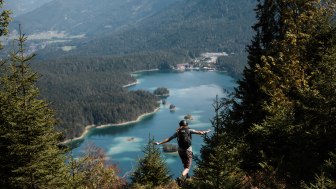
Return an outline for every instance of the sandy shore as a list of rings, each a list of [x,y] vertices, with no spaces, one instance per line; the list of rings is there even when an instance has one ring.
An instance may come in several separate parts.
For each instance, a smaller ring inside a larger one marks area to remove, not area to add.
[[[127,125],[132,123],[136,123],[140,121],[145,117],[153,114],[159,111],[160,108],[156,108],[153,112],[146,113],[141,115],[135,120],[121,123],[115,124],[109,124],[97,126],[96,128],[104,128],[114,126],[122,126]]]
[[[78,140],[83,139],[88,132],[91,128],[95,128],[95,125],[88,125],[90,126],[86,126],[84,131],[81,136],[70,139],[68,139],[64,141],[61,142],[61,144],[66,144],[70,142]]]
[[[136,85],[140,82],[136,81],[135,82],[125,85],[121,86],[124,88],[125,88]]]
[[[132,71],[133,74],[136,73],[146,72],[159,71],[159,69],[150,69],[148,70],[141,70],[133,72]]]
[[[119,126],[124,126],[129,124],[136,123],[140,121],[145,117],[153,114],[159,111],[160,108],[158,107],[152,112],[146,113],[139,116],[136,120],[124,122],[122,123],[112,124],[98,125],[100,126],[92,125],[86,126],[84,131],[81,136],[70,139],[64,140],[66,141],[61,142],[61,144],[66,144],[70,142],[78,140],[83,139],[90,130],[90,129],[95,128],[99,129],[102,128],[112,127]]]

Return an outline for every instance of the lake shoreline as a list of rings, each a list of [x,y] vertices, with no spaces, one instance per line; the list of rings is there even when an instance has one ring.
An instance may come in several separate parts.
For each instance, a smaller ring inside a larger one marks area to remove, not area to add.
[[[153,114],[159,111],[160,109],[160,107],[156,108],[154,111],[146,113],[145,113],[139,116],[138,117],[136,120],[128,121],[120,123],[113,124],[109,124],[101,125],[94,128],[100,129],[103,128],[118,126],[124,126],[129,124],[136,123],[140,121],[145,117]]]
[[[84,138],[88,133],[91,129],[96,128],[94,129],[99,129],[111,127],[125,126],[130,124],[139,122],[140,121],[147,116],[154,114],[160,110],[160,107],[159,107],[154,110],[155,111],[145,113],[139,116],[138,116],[136,120],[127,121],[125,122],[112,124],[96,125],[90,125],[86,126],[84,131],[81,135],[81,136],[66,140],[61,142],[61,144],[67,144],[71,142],[79,140],[84,139]]]
[[[148,70],[141,70],[130,73],[131,75],[134,74],[145,72],[152,72],[159,71],[159,69],[150,69]],[[139,84],[139,82],[136,78],[136,81],[122,86],[124,88],[126,88]]]
[[[216,94],[221,98],[226,96],[227,94],[223,92],[223,88],[229,90],[234,86],[233,79],[225,74],[214,72],[203,72],[193,71],[182,73],[164,70],[160,71],[145,72],[133,75],[139,82],[139,84],[129,88],[124,88],[124,90],[134,91],[139,90],[143,90],[152,91],[163,85],[172,92],[164,105],[161,100],[160,106],[160,110],[154,114],[144,118],[138,122],[123,126],[106,127],[105,123],[95,124],[106,128],[98,129],[92,128],[83,139],[66,144],[72,148],[74,158],[82,157],[88,143],[92,143],[106,152],[106,157],[113,160],[120,170],[120,175],[124,175],[134,168],[134,164],[142,153],[143,147],[147,145],[149,133],[151,137],[155,137],[156,140],[162,140],[174,133],[179,121],[189,114],[193,116],[194,120],[189,122],[190,126],[195,129],[204,130],[211,128],[211,124],[209,120],[213,119],[213,109],[212,105]],[[163,151],[163,146],[158,146],[162,156],[166,159],[167,165],[171,173],[175,176],[180,175],[181,167],[175,165],[180,164],[179,153],[168,153]],[[199,154],[202,146],[204,144],[203,137],[193,137],[193,150],[195,154]],[[126,119],[117,123],[135,119],[143,113],[152,111],[159,106],[159,104],[151,109],[138,114],[130,119]],[[176,104],[176,111],[169,111],[170,104]],[[91,124],[86,124],[81,126],[83,132],[85,126]],[[170,144],[177,145],[176,139]],[[121,85],[134,82],[135,79]],[[78,136],[83,133],[81,131]]]
[[[158,71],[161,69],[149,69],[147,70],[140,70],[130,73],[133,74],[144,72],[149,72]]]
[[[159,111],[160,107],[154,109],[154,111],[142,114],[143,115],[137,116],[139,117],[135,120],[128,121],[120,123],[113,124],[95,125],[89,125],[85,127],[84,131],[81,135],[81,136],[69,139],[66,140],[61,142],[61,144],[66,144],[74,141],[81,140],[86,136],[89,131],[93,128],[99,129],[104,128],[118,126],[122,126],[134,123],[136,123],[142,120],[142,118],[155,113]],[[159,71],[159,69],[151,69],[149,70],[141,70],[130,73],[132,74],[144,72],[148,72]],[[126,88],[139,84],[139,82],[137,79],[136,81],[122,86],[124,88]]]
[[[139,84],[139,82],[137,79],[136,81],[129,84],[124,85],[121,87],[126,88]]]

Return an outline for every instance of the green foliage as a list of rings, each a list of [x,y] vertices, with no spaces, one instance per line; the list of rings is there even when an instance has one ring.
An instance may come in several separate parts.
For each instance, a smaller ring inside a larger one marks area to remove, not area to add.
[[[68,166],[70,171],[70,174],[68,182],[68,188],[73,188],[75,189],[80,188],[87,189],[85,188],[92,189],[99,189],[103,188],[110,189],[115,189],[124,188],[126,183],[124,179],[118,176],[119,171],[116,166],[111,164],[112,163],[108,161],[104,151],[97,147],[92,144],[88,144],[86,148],[84,156],[78,159],[74,159],[71,155],[68,162]]]
[[[258,138],[258,142],[255,141],[252,148],[259,150],[260,158],[276,169],[278,177],[287,180],[287,182],[295,185],[299,184],[300,180],[310,180],[326,158],[330,150],[334,149],[335,139],[329,135],[335,132],[333,128],[335,123],[330,116],[334,117],[334,112],[332,106],[328,103],[334,101],[334,97],[323,95],[325,90],[330,90],[334,82],[330,80],[333,74],[326,70],[320,72],[326,65],[333,72],[335,63],[329,59],[327,64],[323,57],[327,55],[330,50],[330,44],[335,45],[334,38],[330,33],[334,30],[330,23],[330,14],[328,9],[315,1],[290,2],[284,1],[278,1],[287,6],[279,6],[278,9],[282,16],[279,17],[278,22],[282,23],[281,28],[287,27],[286,32],[281,34],[281,38],[275,38],[267,50],[269,54],[262,57],[262,63],[257,66],[256,71],[258,73],[260,88],[267,96],[262,107],[267,114],[266,118],[260,123],[255,125],[250,129],[250,133],[254,139]],[[330,85],[319,89],[315,84],[314,72],[319,72],[319,75],[327,75],[322,80]],[[310,51],[309,47],[311,43],[315,44],[318,48],[324,50],[319,52]],[[319,39],[321,35],[325,37],[329,36],[330,42],[325,43]],[[320,106],[325,108],[330,107],[326,112],[326,109],[319,108]],[[317,33],[316,28],[322,28]],[[314,156],[309,155],[314,151]],[[257,150],[251,156],[258,152]],[[326,25],[330,26],[326,29]]]
[[[335,49],[335,26],[331,21],[335,13],[335,1],[314,1],[262,0],[257,6],[256,10],[258,22],[253,27],[255,34],[251,44],[248,48],[248,65],[243,72],[243,76],[227,108],[228,112],[220,116],[225,124],[225,132],[228,137],[223,140],[221,146],[225,148],[228,152],[237,150],[235,154],[228,154],[224,159],[239,157],[240,161],[232,162],[246,174],[246,183],[252,187],[265,188],[299,188],[302,181],[311,182],[314,178],[315,173],[319,172],[330,152],[334,150],[336,145],[335,134]],[[323,181],[324,177],[320,175],[318,180]],[[327,175],[326,179],[333,178]]]
[[[335,151],[331,152],[330,153],[330,157],[326,160],[322,170],[325,172],[326,176],[328,176],[330,178],[335,178],[336,174],[336,155]],[[336,182],[335,180],[334,182]]]
[[[180,189],[180,188],[175,181],[170,181],[164,184],[165,185],[154,186],[151,184],[144,184],[146,185],[138,184],[134,184],[132,187],[132,188],[137,189]]]
[[[169,96],[169,90],[167,88],[163,87],[158,87],[160,88],[155,89],[153,92],[154,95],[161,96]]]
[[[84,130],[85,126],[94,124],[98,125],[100,124],[119,123],[137,119],[137,117],[145,113],[151,112],[158,107],[158,98],[146,91],[136,91],[128,92],[127,88],[121,86],[136,82],[136,80],[128,73],[138,70],[156,69],[161,64],[168,61],[176,62],[180,56],[175,57],[171,54],[157,53],[146,53],[130,56],[85,57],[87,56],[76,57],[60,58],[56,60],[39,62],[34,68],[44,75],[44,80],[38,81],[42,96],[53,102],[52,106],[56,111],[60,120],[57,128],[64,133],[66,139],[71,138],[81,135]]]
[[[218,61],[216,65],[218,70],[222,70],[227,71],[228,74],[234,78],[238,80],[239,79],[243,76],[242,75],[244,68],[246,65],[247,60],[246,55],[247,57],[246,53],[239,53],[235,54],[231,54],[228,56],[223,56],[218,58]]]
[[[8,26],[11,20],[12,20],[10,16],[11,15],[11,11],[9,10],[2,10],[3,6],[3,0],[0,0],[0,6],[1,10],[0,17],[0,36],[4,36],[8,34]],[[0,49],[2,49],[2,45],[0,42]]]
[[[335,181],[332,180],[324,176],[326,175],[323,174],[319,176],[317,174],[315,178],[315,183],[311,183],[308,187],[308,185],[304,185],[304,188],[307,189],[334,189],[336,188],[336,184]]]
[[[65,161],[65,157],[63,153],[58,147],[60,135],[54,128],[56,121],[54,117],[54,113],[49,107],[46,101],[39,99],[39,92],[36,83],[38,75],[30,69],[29,62],[35,55],[25,55],[24,44],[27,38],[21,33],[17,40],[17,44],[10,55],[10,60],[1,68],[0,89],[0,151],[1,151],[0,162],[1,186],[5,188],[61,188],[64,186],[66,173]]]
[[[334,179],[336,175],[336,154],[332,152],[330,152],[329,157],[325,162],[323,166],[322,165],[321,173],[319,174],[315,174],[315,180],[311,181],[308,185],[304,183],[302,187],[306,189],[335,189],[336,187],[336,180]]]
[[[129,73],[133,65],[126,60],[121,65],[117,61],[124,61],[120,57],[114,62],[109,62],[110,59],[106,58],[96,59],[92,58],[85,61],[75,58],[61,59],[45,63],[38,63],[39,67],[34,68],[44,75],[44,80],[39,82],[39,86],[42,90],[41,92],[43,97],[48,99],[53,102],[52,106],[56,111],[60,121],[57,128],[64,133],[65,138],[69,139],[80,135],[84,130],[85,126],[94,124],[98,125],[102,124],[119,123],[137,119],[137,117],[145,113],[151,112],[158,107],[157,98],[151,93],[142,90],[129,92],[123,86],[136,81]],[[146,69],[147,64],[139,65],[133,69]]]
[[[194,175],[192,184],[192,188],[214,188],[218,189],[223,188],[242,188],[243,175],[241,171],[237,165],[240,163],[239,157],[237,156],[241,146],[234,140],[230,136],[227,132],[225,126],[225,119],[228,115],[226,110],[227,106],[226,102],[221,102],[217,98],[214,104],[216,115],[212,121],[214,132],[210,137],[206,136],[204,138],[205,145],[201,149],[201,157],[196,159],[197,168],[194,172]]]
[[[248,131],[252,124],[256,123],[260,123],[265,117],[265,112],[262,107],[263,103],[267,100],[265,92],[261,90],[261,86],[258,82],[258,75],[255,71],[257,65],[262,66],[261,57],[266,53],[265,50],[271,43],[273,39],[277,38],[278,34],[277,27],[272,24],[276,24],[272,17],[274,8],[272,2],[273,1],[259,1],[256,7],[255,12],[256,10],[257,23],[252,27],[255,33],[250,45],[247,46],[247,53],[248,51],[247,61],[248,65],[243,70],[241,78],[238,82],[238,87],[236,88],[233,100],[237,101],[232,103],[233,107],[233,111],[231,117],[237,124],[235,127],[237,134],[245,135]],[[250,167],[254,165],[252,165],[244,165]]]
[[[171,182],[171,176],[169,175],[169,171],[166,164],[165,163],[161,157],[161,154],[159,149],[155,146],[154,142],[154,138],[152,139],[149,138],[148,142],[143,151],[144,153],[144,157],[140,158],[138,164],[138,165],[135,170],[132,174],[130,178],[131,180],[131,188],[137,188],[141,186],[145,188],[151,188],[161,186],[163,187]]]

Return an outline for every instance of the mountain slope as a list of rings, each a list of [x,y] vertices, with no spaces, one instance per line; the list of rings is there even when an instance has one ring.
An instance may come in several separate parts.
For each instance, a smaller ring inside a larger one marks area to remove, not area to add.
[[[13,24],[23,23],[24,31],[29,34],[51,31],[64,31],[69,34],[76,35],[80,34],[91,35],[113,31],[119,28],[155,13],[175,2],[176,0],[159,1],[155,0],[98,0],[55,0],[39,8],[34,11],[16,18]]]
[[[8,9],[12,11],[14,17],[27,13],[53,0],[8,0],[4,2],[4,9]]]
[[[250,27],[254,20],[253,12],[252,10],[255,5],[255,1],[241,0],[232,1],[230,0],[210,0],[212,1],[196,0],[192,1],[188,0],[173,8],[162,12],[151,19],[146,20],[137,29],[138,38],[143,38],[144,40],[143,44],[152,50],[159,48],[162,49],[176,48],[201,50],[215,50],[240,51],[240,49],[244,49],[246,43],[250,37],[251,32]],[[130,33],[126,33],[122,35],[124,36],[130,35]]]
[[[167,51],[183,49],[194,53],[208,51],[222,51],[238,53],[244,51],[246,45],[251,37],[251,26],[254,22],[253,7],[254,9],[257,0],[238,0],[234,1],[228,0],[213,0],[209,1],[199,0],[181,0],[158,12],[116,32],[106,32],[102,35],[92,37],[78,43],[71,43],[78,48],[66,54],[75,56],[82,55],[98,56],[115,54],[122,55],[142,52],[155,51]]]

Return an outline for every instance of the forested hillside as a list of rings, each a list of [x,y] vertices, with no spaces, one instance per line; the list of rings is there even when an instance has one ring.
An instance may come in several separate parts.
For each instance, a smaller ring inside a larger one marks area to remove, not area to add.
[[[58,128],[63,132],[66,138],[71,138],[80,135],[84,130],[85,126],[93,124],[100,125],[100,124],[117,123],[134,120],[143,113],[151,112],[158,107],[158,98],[149,92],[143,91],[128,92],[127,88],[121,87],[136,81],[129,73],[133,71],[150,69],[163,67],[170,62],[184,61],[181,59],[177,59],[174,55],[169,56],[165,53],[153,56],[149,52],[144,55],[140,54],[130,56],[106,57],[88,57],[84,59],[83,57],[71,57],[50,61],[36,62],[32,65],[36,71],[43,74],[42,79],[38,82],[42,96],[52,102],[52,106],[55,110],[60,120]]]
[[[146,0],[112,0],[114,1],[106,0],[53,0],[48,3],[31,12],[20,16],[16,18],[11,25],[15,28],[20,22],[23,26],[23,28],[27,34],[31,34],[52,31],[60,32],[63,31],[68,34],[73,35],[83,34],[89,36],[93,35],[98,36],[107,33],[111,33],[118,29],[134,23],[154,14],[176,2],[177,0],[162,1]]]
[[[254,20],[252,12],[255,1],[213,1],[199,1],[182,1],[176,4],[171,8],[154,15],[150,18],[137,23],[134,29],[124,31],[115,35],[107,35],[95,41],[99,48],[89,45],[79,47],[80,52],[97,53],[129,53],[144,50],[149,51],[179,49],[184,49],[193,52],[218,51],[235,52],[239,52],[243,51],[250,37],[251,32],[250,27]],[[244,4],[244,7],[239,5]]]
[[[87,124],[95,124],[118,123],[122,121],[133,119],[145,112],[152,111],[156,106],[154,102],[156,98],[150,98],[143,94],[138,97],[133,93],[129,93],[122,86],[135,81],[129,76],[130,72],[139,70],[167,68],[171,65],[183,62],[188,62],[191,58],[195,58],[200,53],[208,51],[221,51],[236,52],[232,58],[225,59],[222,68],[231,71],[228,67],[235,67],[238,62],[242,68],[246,61],[234,61],[236,56],[239,60],[244,60],[245,53],[242,53],[251,35],[250,26],[254,19],[253,14],[254,0],[248,1],[189,1],[183,0],[167,3],[155,3],[148,0],[141,3],[143,5],[152,5],[151,12],[140,13],[145,17],[136,16],[139,20],[117,32],[106,31],[101,35],[99,28],[95,28],[99,22],[116,22],[114,16],[103,16],[98,14],[98,9],[108,10],[108,4],[101,2],[94,6],[97,12],[91,13],[100,21],[87,28],[95,32],[85,38],[70,42],[60,43],[64,45],[72,45],[77,47],[70,51],[66,52],[59,48],[60,44],[47,45],[46,49],[38,51],[37,63],[33,65],[34,69],[43,75],[43,79],[38,82],[43,96],[53,102],[52,106],[56,109],[60,118],[60,128],[65,129],[66,138],[78,136]],[[127,115],[120,107],[128,107],[135,98],[140,101],[138,107],[133,107]],[[58,8],[47,10],[62,15],[67,9],[57,12]],[[116,1],[119,7],[129,5],[124,1]],[[63,6],[75,6],[78,1],[73,1],[68,5],[63,2]],[[126,24],[128,19],[131,23],[133,18],[122,18],[126,20],[120,23]],[[240,73],[237,69],[231,69],[236,71],[233,75],[238,77]],[[29,13],[38,15],[42,10]],[[52,3],[59,3],[63,1],[58,0]],[[148,108],[143,105],[149,103]],[[243,2],[245,6],[239,6]],[[97,115],[102,113],[102,117]],[[36,26],[32,25],[32,29]]]
[[[89,37],[85,40],[69,43],[77,48],[64,54],[67,55],[88,55],[93,56],[98,55],[127,54],[145,52],[180,50],[189,52],[185,56],[191,56],[196,55],[201,52],[212,51],[216,52],[221,51],[239,53],[243,52],[247,43],[248,43],[252,33],[250,27],[254,21],[253,10],[256,0],[242,1],[231,1],[225,0],[203,1],[199,0],[193,1],[182,0],[157,13],[139,21],[125,28],[118,32],[106,32],[101,36],[95,35],[93,39]]]
[[[52,102],[52,106],[56,111],[60,121],[57,128],[64,133],[66,138],[72,138],[80,135],[83,131],[85,126],[94,124],[99,125],[111,123],[121,123],[127,121],[134,120],[143,113],[151,112],[158,107],[157,98],[149,92],[143,91],[128,92],[127,89],[121,86],[135,82],[135,79],[126,72],[117,71],[118,64],[110,69],[93,66],[94,68],[89,67],[94,62],[88,61],[88,63],[80,62],[81,66],[76,69],[75,62],[73,68],[64,65],[58,64],[57,68],[52,71],[44,71],[45,75],[42,80],[38,83],[41,88],[42,96],[46,97]]]

